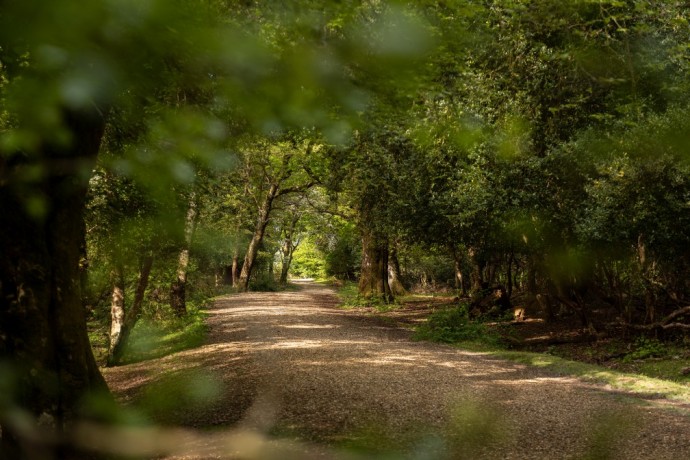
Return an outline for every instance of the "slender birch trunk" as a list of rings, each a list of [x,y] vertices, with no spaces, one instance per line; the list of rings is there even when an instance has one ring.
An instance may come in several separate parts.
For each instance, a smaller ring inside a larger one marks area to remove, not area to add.
[[[387,271],[388,281],[389,287],[393,296],[401,296],[406,294],[406,290],[403,285],[401,279],[401,273],[399,261],[397,255],[397,244],[393,243],[390,249]]]
[[[151,270],[153,262],[153,257],[150,253],[142,257],[140,265],[135,296],[131,308],[125,309],[125,296],[123,274],[120,269],[119,279],[121,280],[119,290],[114,283],[111,313],[112,318],[108,361],[108,365],[114,365],[121,362],[124,349],[128,341],[130,335],[140,316],[146,289],[147,289]]]
[[[118,264],[111,272],[112,295],[111,300],[111,324],[109,336],[110,340],[108,352],[108,364],[114,363],[114,351],[121,339],[125,316],[125,293],[124,270],[122,265]]]
[[[180,317],[186,315],[186,292],[187,272],[189,263],[190,249],[192,243],[197,221],[198,211],[197,195],[194,190],[191,194],[185,221],[184,240],[184,245],[179,254],[178,263],[177,276],[171,287],[170,304],[176,315]]]

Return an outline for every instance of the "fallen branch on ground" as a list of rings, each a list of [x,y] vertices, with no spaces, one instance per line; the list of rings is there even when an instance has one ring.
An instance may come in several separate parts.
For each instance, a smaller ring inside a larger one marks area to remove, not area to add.
[[[645,325],[627,324],[629,323],[617,324],[629,329],[640,330],[654,330],[659,329],[664,330],[677,329],[690,330],[690,324],[673,321],[685,315],[690,315],[690,306],[686,306],[671,313],[659,321],[651,324]]]

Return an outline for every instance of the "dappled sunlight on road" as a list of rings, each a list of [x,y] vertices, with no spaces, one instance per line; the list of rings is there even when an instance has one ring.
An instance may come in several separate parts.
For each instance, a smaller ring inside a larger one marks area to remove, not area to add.
[[[205,345],[157,360],[109,370],[106,376],[120,398],[126,401],[138,401],[150,384],[166,377],[175,382],[189,380],[192,388],[200,372],[205,372],[215,390],[213,402],[154,415],[164,421],[173,416],[175,423],[193,427],[235,427],[257,433],[279,432],[291,437],[329,443],[357,438],[364,428],[374,425],[397,445],[411,432],[448,434],[459,420],[471,419],[501,432],[500,442],[514,458],[533,458],[535,452],[523,450],[520,439],[541,432],[548,451],[581,452],[586,439],[572,434],[588,432],[592,415],[604,410],[620,411],[603,389],[572,378],[549,375],[536,368],[485,357],[482,353],[462,351],[449,346],[411,341],[410,332],[361,313],[338,309],[338,300],[328,289],[312,284],[304,284],[299,292],[255,293],[231,295],[219,298],[208,312],[209,333]],[[636,429],[639,436],[654,436],[653,422],[661,413],[648,408]],[[677,440],[690,449],[690,436],[678,435]],[[222,444],[205,439],[202,443]]]
[[[280,327],[288,329],[328,329],[340,327],[340,326],[329,324],[325,325],[305,324],[300,324],[298,325],[290,325],[278,326]]]

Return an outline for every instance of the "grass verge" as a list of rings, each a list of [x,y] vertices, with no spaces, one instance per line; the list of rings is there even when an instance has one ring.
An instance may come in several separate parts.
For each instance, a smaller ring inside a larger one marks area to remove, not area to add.
[[[355,308],[370,307],[379,312],[385,312],[390,311],[400,306],[400,304],[397,300],[392,302],[385,302],[381,299],[377,298],[365,298],[360,296],[359,293],[358,284],[353,282],[348,281],[336,286],[336,291],[341,300],[341,308],[350,309]]]
[[[625,353],[615,353],[622,356],[613,363],[617,369],[556,356],[566,350],[559,350],[555,346],[553,351],[543,352],[517,351],[511,349],[515,341],[508,340],[515,331],[508,321],[504,323],[493,321],[489,323],[469,317],[467,305],[460,303],[454,306],[446,305],[430,313],[422,323],[412,324],[384,314],[391,309],[380,310],[378,317],[401,327],[412,328],[414,339],[448,344],[468,351],[477,352],[493,357],[540,368],[556,376],[572,376],[587,382],[604,385],[613,390],[629,392],[648,398],[673,400],[690,404],[690,376],[680,372],[690,366],[690,353],[683,354],[681,349],[674,349],[668,343],[661,346],[654,341],[639,340]],[[356,283],[345,283],[337,288],[344,309],[364,306],[358,296]],[[418,296],[409,296],[403,303],[418,304]],[[430,300],[426,296],[421,300]]]
[[[198,347],[203,344],[207,329],[204,310],[193,310],[186,317],[170,319],[163,321],[155,321],[147,319],[141,319],[134,328],[124,354],[123,364],[136,362],[163,357],[177,352]]]
[[[596,365],[572,361],[542,353],[538,353],[495,349],[491,351],[485,351],[487,355],[522,364],[538,367],[560,376],[574,376],[585,381],[606,385],[615,390],[626,391],[650,397],[676,400],[690,404],[690,386],[685,383],[680,383],[642,375],[619,372]],[[464,348],[462,344],[457,344],[458,347]]]
[[[587,382],[605,385],[614,390],[630,392],[645,397],[657,399],[668,399],[690,404],[690,384],[641,374],[617,371],[599,365],[570,360],[545,353],[507,350],[495,334],[482,335],[482,324],[469,322],[458,326],[452,329],[433,327],[426,323],[416,329],[414,337],[418,340],[426,340],[447,343],[464,350],[481,353],[487,356],[540,368],[555,376],[572,376]],[[641,367],[647,370],[654,365],[663,369],[669,367],[655,361],[642,364]]]

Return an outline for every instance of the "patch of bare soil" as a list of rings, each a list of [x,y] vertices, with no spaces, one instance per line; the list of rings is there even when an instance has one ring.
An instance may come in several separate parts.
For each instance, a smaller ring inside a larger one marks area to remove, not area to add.
[[[298,292],[252,293],[220,297],[209,311],[209,335],[205,346],[160,359],[105,370],[105,376],[115,394],[126,404],[140,407],[161,425],[175,427],[149,434],[148,453],[175,458],[353,458],[352,451],[374,456],[393,452],[404,458],[578,458],[673,459],[686,458],[690,448],[690,418],[684,414],[571,378],[555,377],[536,369],[433,343],[412,341],[410,332],[396,323],[420,321],[429,305],[412,305],[406,310],[391,312],[388,321],[365,311],[348,311],[337,308],[338,300],[330,289],[306,282]]]

